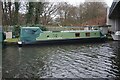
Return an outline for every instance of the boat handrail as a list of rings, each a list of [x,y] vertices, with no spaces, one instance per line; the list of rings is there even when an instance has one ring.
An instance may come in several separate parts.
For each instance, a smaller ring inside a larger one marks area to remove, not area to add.
[[[84,31],[89,32],[99,31],[101,30],[69,30],[67,31],[60,31],[63,32],[81,32],[79,31],[84,32],[86,32]]]

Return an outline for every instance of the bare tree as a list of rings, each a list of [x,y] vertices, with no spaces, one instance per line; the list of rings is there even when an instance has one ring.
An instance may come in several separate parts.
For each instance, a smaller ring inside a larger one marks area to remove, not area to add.
[[[45,5],[41,2],[28,2],[27,7],[27,11],[28,11],[26,15],[26,20],[27,18],[26,23],[29,24],[39,24],[40,22],[40,15],[42,14],[43,10],[43,5]]]
[[[74,6],[65,2],[58,3],[48,2],[28,2],[23,6],[20,5],[24,5],[19,2],[7,2],[7,0],[4,0],[3,4],[2,2],[3,18],[3,25],[15,25],[22,24],[20,25],[27,24],[39,24],[48,25],[48,24],[53,22],[55,20],[61,24],[64,25],[68,25],[81,24],[92,19],[95,19],[101,17],[105,17],[106,13],[106,8],[104,3],[96,2],[87,2],[80,4],[79,8],[78,6]],[[25,7],[26,9],[26,13],[22,14],[24,13],[22,13],[18,11],[22,8],[20,7]]]
[[[19,12],[20,2],[15,2],[14,5],[15,5],[14,18],[14,25],[17,25],[18,24],[18,20]]]
[[[40,16],[41,14],[42,16],[43,10],[43,5],[45,5],[41,2],[37,2],[39,3],[36,3],[35,10],[35,22],[33,23],[38,24],[39,24]]]
[[[79,16],[78,13],[78,9],[79,11],[78,7],[71,5],[65,2],[63,3],[61,3],[57,6],[60,6],[60,10],[59,8],[58,13],[60,19],[58,20],[60,21],[62,25],[70,25],[76,23],[76,19],[77,20]],[[58,19],[58,18],[57,17],[57,19]]]
[[[79,11],[80,15],[81,20],[80,18],[81,22],[81,23],[91,19],[94,19],[99,17],[102,16],[104,17],[106,14],[106,7],[104,6],[107,6],[103,3],[101,2],[86,2],[83,4],[81,4],[79,10],[80,8],[80,13]]]
[[[71,5],[67,3],[60,3],[60,5],[57,5],[62,7],[58,10],[58,14],[60,16],[56,18],[57,20],[58,21],[63,25],[81,24],[84,23],[89,20],[95,19],[101,17],[105,17],[106,13],[106,7],[105,3],[99,2],[87,2],[80,4],[79,7]]]
[[[50,2],[52,3],[47,2],[45,3],[44,4],[44,10],[41,16],[42,18],[42,23],[45,25],[52,21],[53,18],[56,17],[57,13],[57,10],[61,7],[56,5],[59,3],[54,3]]]
[[[0,0],[0,25],[2,25],[2,2]]]
[[[3,21],[2,22],[3,22],[3,25],[17,25],[18,22],[19,6],[20,6],[20,3],[19,2],[14,2],[13,4],[12,2],[8,2],[8,0],[5,0],[2,2],[3,19],[2,19]],[[13,15],[15,15],[13,16]],[[9,1],[10,1],[10,0]]]
[[[12,16],[11,13],[12,15],[11,8],[12,3],[10,2],[8,2],[8,6],[9,14],[9,25],[11,25],[12,21]]]
[[[28,11],[26,15],[26,24],[31,23],[32,23],[33,19],[32,21],[34,9],[34,2],[27,2],[29,3],[25,5],[29,5],[27,7],[27,11]]]

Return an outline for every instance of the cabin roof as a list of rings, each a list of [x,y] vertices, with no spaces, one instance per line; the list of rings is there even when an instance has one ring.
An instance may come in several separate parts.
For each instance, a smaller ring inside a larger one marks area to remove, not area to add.
[[[30,28],[35,29],[40,27],[20,27],[22,28],[26,28],[24,29]]]
[[[97,31],[98,32],[100,30],[71,30],[69,31],[60,31],[63,32],[96,32]]]
[[[70,30],[66,31],[42,31],[45,33],[52,32],[50,33],[55,32],[99,32],[101,30]]]

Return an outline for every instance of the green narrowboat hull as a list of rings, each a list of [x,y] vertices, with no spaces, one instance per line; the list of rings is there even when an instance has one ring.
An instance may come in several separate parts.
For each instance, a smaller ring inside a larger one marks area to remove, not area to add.
[[[22,27],[21,30],[20,37],[20,41],[24,44],[30,44],[38,42],[41,43],[46,43],[61,42],[71,42],[78,41],[76,42],[80,41],[81,43],[81,41],[90,42],[87,40],[91,40],[91,41],[95,40],[99,40],[101,41],[106,38],[99,30],[86,30],[70,31],[55,31],[57,32],[53,31],[41,31],[39,27]]]
[[[0,42],[2,43],[6,38],[5,34],[1,31],[0,32]]]
[[[0,42],[2,42],[3,41],[2,32],[0,32]]]
[[[108,39],[106,38],[79,38],[77,39],[66,39],[52,40],[42,40],[44,41],[40,40],[42,41],[28,42],[24,42],[21,44],[25,45],[23,44],[27,45],[28,43],[28,45],[33,44],[31,45],[36,44],[34,45],[38,44],[37,45],[39,44],[42,45],[46,45],[51,44],[49,45],[53,44],[51,45],[56,44],[54,45],[59,44],[76,44],[80,43],[78,44],[85,43],[93,43],[104,42]]]

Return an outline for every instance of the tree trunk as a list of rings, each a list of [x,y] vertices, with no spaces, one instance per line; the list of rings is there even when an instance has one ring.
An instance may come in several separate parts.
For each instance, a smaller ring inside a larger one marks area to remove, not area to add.
[[[28,11],[28,13],[26,15],[26,24],[31,24],[32,22],[33,15],[34,11],[34,3],[32,2],[27,3],[29,4]]]
[[[0,28],[2,24],[2,2],[0,0]]]
[[[9,25],[12,25],[12,21],[11,12],[11,2],[8,2],[9,14]]]
[[[14,25],[17,25],[18,24],[18,20],[19,8],[20,4],[17,2],[15,2],[15,6],[14,19]]]

